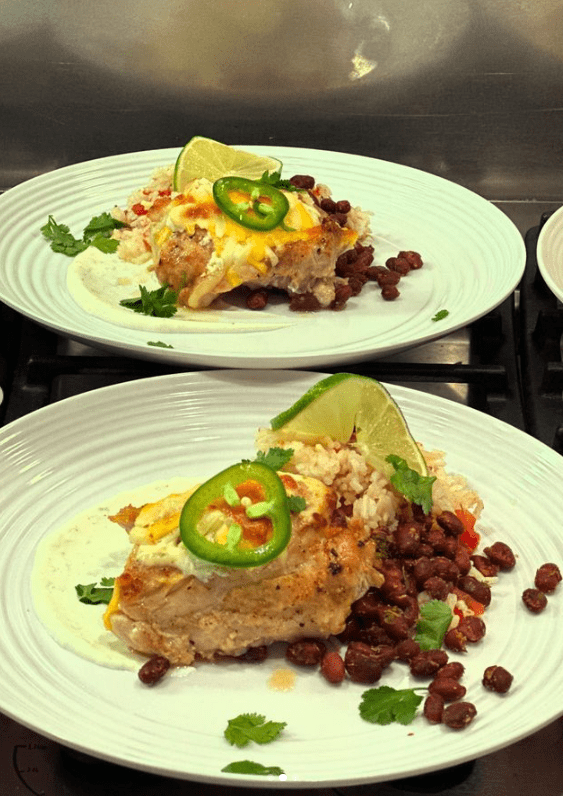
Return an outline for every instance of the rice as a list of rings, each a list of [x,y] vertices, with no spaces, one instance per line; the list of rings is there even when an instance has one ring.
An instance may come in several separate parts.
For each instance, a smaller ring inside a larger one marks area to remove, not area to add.
[[[400,508],[405,499],[393,486],[387,477],[373,468],[353,443],[343,444],[327,437],[312,442],[285,437],[282,433],[260,428],[256,437],[256,446],[259,451],[266,452],[271,448],[277,447],[293,450],[292,458],[283,470],[316,478],[334,489],[341,503],[352,507],[352,516],[363,521],[367,528],[374,529],[384,526],[392,530],[396,527]],[[445,472],[445,454],[441,451],[426,451],[419,445],[428,466],[429,474],[436,477],[433,486],[433,514],[439,514],[444,511],[468,510],[478,519],[483,507],[482,501],[463,476]]]
[[[151,259],[150,229],[152,221],[149,215],[145,211],[149,210],[159,198],[172,196],[173,176],[173,165],[155,169],[151,175],[148,184],[130,195],[125,210],[115,205],[110,215],[127,226],[113,231],[112,238],[119,240],[118,254],[121,259],[128,262],[141,264]]]
[[[483,503],[477,492],[470,488],[465,477],[459,474],[449,474],[445,468],[445,453],[441,451],[426,451],[420,446],[428,467],[430,474],[436,476],[436,480],[433,485],[433,499],[436,513],[448,510],[464,509],[470,512],[478,519],[483,509]]]

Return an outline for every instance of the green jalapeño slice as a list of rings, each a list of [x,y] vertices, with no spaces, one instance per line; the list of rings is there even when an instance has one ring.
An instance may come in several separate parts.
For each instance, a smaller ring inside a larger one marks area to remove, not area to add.
[[[276,227],[282,222],[289,210],[289,203],[287,197],[279,190],[270,184],[239,177],[225,177],[216,181],[213,186],[213,194],[215,202],[224,213],[241,226],[258,231],[267,231]]]
[[[222,471],[200,486],[186,502],[181,513],[179,527],[182,540],[189,551],[199,558],[223,566],[239,568],[260,566],[274,559],[286,548],[291,536],[291,516],[285,488],[278,474],[270,467],[262,463],[249,461],[234,465]]]

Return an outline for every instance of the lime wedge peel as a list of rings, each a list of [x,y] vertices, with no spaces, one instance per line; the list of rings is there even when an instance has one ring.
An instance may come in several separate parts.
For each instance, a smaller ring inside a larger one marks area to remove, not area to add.
[[[236,149],[220,142],[200,136],[195,136],[184,146],[177,158],[174,169],[174,191],[183,191],[186,185],[194,179],[205,178],[213,182],[225,176],[235,176],[255,180],[259,179],[265,172],[281,171],[282,162],[276,159]]]
[[[309,389],[290,407],[271,419],[271,429],[309,442],[324,437],[329,437],[343,443],[348,442],[355,429],[356,443],[370,464],[377,470],[390,477],[395,468],[385,459],[391,453],[405,460],[410,468],[425,476],[429,473],[427,465],[420,448],[412,436],[402,412],[388,391],[377,380],[352,374],[338,373],[324,378]]]

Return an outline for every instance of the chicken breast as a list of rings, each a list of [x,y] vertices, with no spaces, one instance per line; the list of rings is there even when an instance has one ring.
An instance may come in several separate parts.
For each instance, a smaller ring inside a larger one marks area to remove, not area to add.
[[[208,180],[195,180],[182,194],[173,199],[155,216],[151,229],[153,266],[160,282],[177,291],[179,304],[194,309],[206,308],[220,296],[243,284],[252,288],[273,287],[294,295],[310,294],[325,308],[335,299],[335,286],[343,280],[335,275],[336,260],[344,252],[352,248],[358,240],[358,232],[336,221],[316,204],[307,192],[285,192],[290,208],[282,226],[266,231],[256,231],[240,225],[223,214],[213,200],[212,185]]]
[[[250,648],[278,641],[292,641],[304,636],[324,638],[342,631],[352,603],[365,593],[370,586],[379,586],[383,581],[375,543],[361,521],[346,519],[336,508],[336,496],[333,490],[315,479],[296,475],[280,474],[288,495],[298,495],[305,499],[306,509],[292,515],[292,537],[284,553],[266,565],[243,569],[213,567],[192,561],[181,541],[177,527],[181,509],[188,495],[174,495],[140,510],[128,506],[113,519],[129,529],[134,545],[123,573],[117,579],[113,597],[105,616],[106,625],[133,650],[149,655],[161,654],[175,664],[187,665],[196,660],[241,655]]]

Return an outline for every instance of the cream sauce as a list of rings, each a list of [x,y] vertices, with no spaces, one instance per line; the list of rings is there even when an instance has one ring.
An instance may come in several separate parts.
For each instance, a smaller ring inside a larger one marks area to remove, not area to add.
[[[146,263],[137,264],[124,261],[116,254],[106,254],[94,247],[89,247],[72,261],[67,272],[67,287],[74,301],[86,312],[116,325],[149,332],[174,333],[251,331],[286,327],[294,324],[298,319],[286,319],[266,311],[258,313],[218,302],[218,310],[205,309],[191,310],[180,306],[172,318],[161,318],[141,314],[120,305],[120,300],[140,297],[139,284],[151,291],[161,287],[156,275],[148,267]]]
[[[32,590],[36,612],[47,629],[60,645],[80,656],[96,663],[114,668],[137,670],[147,658],[132,652],[109,631],[104,628],[102,618],[106,605],[89,605],[79,602],[75,588],[77,584],[99,583],[102,577],[118,577],[132,548],[127,533],[118,525],[107,518],[128,504],[138,506],[158,500],[170,493],[186,491],[194,485],[194,479],[176,478],[158,482],[116,495],[107,501],[85,511],[42,539],[37,548],[32,576]]]

